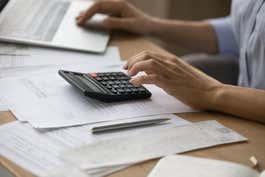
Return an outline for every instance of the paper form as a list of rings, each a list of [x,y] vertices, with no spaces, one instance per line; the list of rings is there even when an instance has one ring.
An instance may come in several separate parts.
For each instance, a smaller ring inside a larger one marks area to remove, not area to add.
[[[74,51],[59,50],[44,48],[31,47],[26,50],[21,49],[12,49],[12,47],[5,49],[0,47],[0,68],[4,68],[2,69],[13,67],[21,67],[44,66],[56,65],[71,64],[83,64],[98,65],[100,64],[104,66],[109,65],[120,64],[120,56],[119,51],[117,47],[108,47],[104,54],[94,54],[74,52]],[[8,55],[1,55],[1,49],[5,53]],[[3,69],[2,73],[6,72]],[[15,44],[14,47],[15,48]]]
[[[20,45],[6,44],[1,43],[0,46],[0,78],[22,76],[26,77],[30,75],[34,75],[38,73],[53,73],[57,75],[58,70],[62,68],[75,71],[85,72],[92,71],[97,72],[99,68],[104,68],[101,70],[108,70],[112,71],[112,68],[117,66],[121,67],[120,64],[121,64],[119,51],[117,47],[108,47],[105,54],[98,54],[78,53],[70,51],[56,50],[42,48],[32,47],[24,47]],[[8,110],[8,108],[3,101],[2,104],[0,102],[0,111]],[[1,85],[0,88],[1,91]]]
[[[27,55],[25,56],[29,55],[28,49],[30,48],[24,45],[17,45],[6,43],[0,43],[0,55],[6,56],[9,55]]]
[[[155,86],[150,85],[146,87],[153,93],[151,99],[113,103],[105,103],[86,97],[62,78],[57,73],[47,73],[42,75],[30,76],[22,78],[8,78],[0,80],[0,94],[5,103],[10,109],[19,121],[28,121],[34,128],[51,128],[71,126],[92,123],[143,116],[169,113],[188,112],[195,111],[175,98],[167,94],[161,89]]]
[[[171,118],[170,124],[163,124],[159,126],[141,128],[111,133],[98,135],[94,135],[90,133],[90,126],[81,126],[62,129],[48,130],[38,130],[34,129],[28,124],[17,121],[6,124],[0,126],[0,154],[36,175],[43,176],[54,168],[57,169],[61,166],[67,166],[62,159],[60,154],[63,152],[72,148],[76,148],[87,144],[107,139],[116,138],[125,133],[128,135],[137,131],[143,132],[149,130],[156,131],[166,129],[169,127],[179,125],[189,124],[190,123],[174,115],[171,114],[167,115],[161,115],[162,117],[166,117]],[[143,118],[141,118],[146,120],[151,119],[158,118],[158,116],[152,116]],[[108,172],[105,167],[102,170],[98,170],[98,173]],[[122,167],[117,167],[115,168],[111,168],[112,171],[117,169]]]
[[[193,150],[205,148],[223,144],[231,143],[235,142],[246,141],[247,139],[232,130],[225,127],[215,121],[204,121],[202,122],[169,128],[162,131],[150,131],[143,133],[137,133],[126,136],[98,142],[90,144],[80,148],[75,149],[65,153],[63,157],[70,162],[75,164],[82,169],[88,169],[92,168],[126,164],[131,163],[135,163],[168,155],[177,153],[181,153]]]

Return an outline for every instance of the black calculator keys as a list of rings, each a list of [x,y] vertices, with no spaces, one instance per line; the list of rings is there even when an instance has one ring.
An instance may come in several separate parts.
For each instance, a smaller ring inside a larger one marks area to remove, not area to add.
[[[109,102],[129,100],[149,98],[151,94],[144,86],[137,87],[130,83],[130,77],[122,72],[117,72],[95,73],[89,73],[87,74],[60,70],[59,73],[61,76],[71,84],[75,86],[83,92],[86,96],[97,99],[102,101]]]

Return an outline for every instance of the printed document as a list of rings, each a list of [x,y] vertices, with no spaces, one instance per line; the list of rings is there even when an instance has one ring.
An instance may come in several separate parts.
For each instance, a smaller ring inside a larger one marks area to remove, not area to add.
[[[89,125],[61,129],[49,130],[38,130],[33,128],[28,124],[17,121],[6,124],[0,126],[0,155],[5,157],[20,166],[38,176],[43,176],[54,168],[59,170],[59,167],[67,165],[61,157],[61,155],[64,151],[79,147],[91,143],[111,139],[137,132],[154,131],[163,131],[166,129],[171,127],[189,124],[190,123],[172,114],[167,114],[165,115],[161,115],[138,118],[134,120],[145,120],[157,118],[170,118],[169,124],[161,124],[158,126],[147,127],[127,130],[97,135],[91,134],[90,130],[91,126]],[[126,167],[124,166],[118,166],[114,168],[104,168],[91,171],[98,174],[108,173],[111,171]],[[129,120],[120,120],[116,122],[122,123]]]
[[[3,56],[12,55],[29,55],[28,48],[29,50],[29,47],[24,45],[18,45],[6,43],[0,43],[0,55],[5,55]]]
[[[82,169],[93,169],[103,167],[136,163],[172,154],[185,152],[219,145],[224,144],[245,141],[248,139],[230,129],[227,128],[215,121],[204,121],[196,123],[180,126],[172,127],[162,131],[147,131],[144,133],[137,133],[122,137],[115,138],[98,142],[83,146],[83,147],[71,150],[63,155],[62,157]]]
[[[63,68],[69,70],[85,72],[92,71],[96,72],[99,68],[108,69],[111,71],[113,67],[121,67],[120,55],[117,47],[108,47],[104,54],[98,54],[80,53],[71,51],[48,49],[47,48],[29,47],[20,45],[8,44],[0,43],[0,78],[13,77],[20,76],[27,77],[30,75],[35,75],[38,73],[54,73],[54,75],[57,75],[58,70]],[[2,104],[0,102],[0,111],[8,110],[3,101]],[[0,88],[1,91],[1,85]]]
[[[60,65],[65,64],[84,64],[97,65],[101,64],[103,66],[116,64],[120,63],[120,56],[119,51],[117,47],[108,47],[104,54],[96,54],[84,53],[55,49],[32,47],[24,48],[20,46],[13,45],[9,45],[4,47],[0,44],[0,66],[2,74],[6,71],[1,69],[18,67],[22,67],[43,66]]]

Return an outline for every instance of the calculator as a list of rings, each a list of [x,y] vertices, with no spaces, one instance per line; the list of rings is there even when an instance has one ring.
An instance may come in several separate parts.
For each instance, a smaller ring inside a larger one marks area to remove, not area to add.
[[[112,102],[130,100],[143,99],[150,98],[152,94],[145,87],[141,86],[135,86],[128,81],[132,78],[122,72],[109,72],[89,73],[85,73],[75,72],[63,70],[59,70],[59,75],[61,76],[68,82],[82,92],[85,96],[105,102]]]

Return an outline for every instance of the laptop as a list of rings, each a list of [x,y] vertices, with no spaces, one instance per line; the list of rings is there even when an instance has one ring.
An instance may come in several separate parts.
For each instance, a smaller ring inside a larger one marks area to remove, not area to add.
[[[81,51],[100,53],[105,51],[109,38],[109,33],[102,31],[96,31],[85,29],[76,25],[75,19],[78,14],[92,5],[93,1],[81,0],[68,1],[66,0],[0,0],[0,41],[6,42],[26,44],[50,47],[60,48]],[[97,13],[88,23],[95,23],[105,18],[106,16]]]

